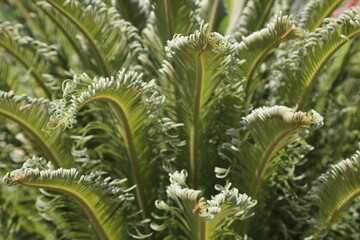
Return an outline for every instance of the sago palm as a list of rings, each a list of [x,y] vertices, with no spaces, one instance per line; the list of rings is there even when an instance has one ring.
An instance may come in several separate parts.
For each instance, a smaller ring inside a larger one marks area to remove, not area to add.
[[[0,0],[0,150],[0,172],[4,183],[0,187],[0,239],[188,239],[192,240],[237,239],[359,239],[360,158],[358,153],[360,114],[360,43],[357,37],[360,33],[360,9],[355,1],[326,0],[161,0]]]

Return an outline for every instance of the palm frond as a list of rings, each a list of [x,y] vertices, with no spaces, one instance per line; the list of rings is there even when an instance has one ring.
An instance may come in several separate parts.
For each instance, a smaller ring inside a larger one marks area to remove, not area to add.
[[[137,184],[136,195],[139,202],[139,207],[142,209],[144,218],[149,216],[148,206],[152,206],[155,194],[151,194],[157,191],[155,186],[158,182],[154,176],[160,176],[155,172],[160,171],[161,162],[154,161],[154,155],[156,155],[156,150],[153,142],[159,133],[154,126],[157,120],[157,110],[164,100],[159,94],[156,88],[156,84],[152,81],[148,83],[141,81],[142,75],[131,71],[128,72],[124,69],[118,73],[116,77],[106,78],[101,77],[92,79],[85,74],[74,76],[74,79],[66,82],[63,89],[65,98],[59,99],[57,109],[51,118],[52,124],[48,125],[49,129],[66,128],[71,128],[76,122],[75,118],[78,111],[93,101],[104,101],[109,103],[111,112],[118,122],[112,130],[116,132],[123,139],[127,151],[126,164],[122,165],[128,177],[130,184]]]
[[[62,14],[58,12],[53,10],[50,5],[45,2],[41,1],[40,2],[36,2],[36,6],[45,14],[44,20],[50,19],[58,31],[62,33],[65,37],[70,45],[73,46],[71,50],[75,52],[78,56],[83,70],[91,69],[91,54],[90,50],[86,47],[86,40],[80,37],[79,38],[79,33],[72,23],[65,18],[64,18]]]
[[[254,76],[257,69],[260,64],[269,53],[271,51],[281,42],[287,38],[293,38],[297,37],[301,34],[301,30],[295,28],[291,17],[287,16],[278,16],[274,22],[270,24],[265,28],[246,37],[242,38],[242,42],[237,45],[237,57],[244,60],[239,66],[238,71],[239,76],[242,76],[246,78],[245,85],[245,93],[247,94],[246,98],[251,102],[251,97],[255,87],[256,87],[256,81],[254,80],[255,76]]]
[[[133,198],[132,194],[127,193],[128,189],[121,188],[118,184],[122,182],[118,180],[112,180],[108,178],[104,180],[94,172],[89,175],[82,175],[75,169],[61,169],[54,170],[46,169],[46,160],[35,156],[25,162],[22,168],[18,169],[6,174],[3,181],[8,184],[20,184],[26,186],[47,189],[63,193],[74,199],[83,209],[86,213],[101,239],[128,239],[128,231],[126,215],[126,208],[128,208]]]
[[[285,88],[286,94],[285,98],[289,99],[293,103],[297,103],[297,108],[300,110],[306,106],[307,99],[311,93],[318,76],[328,61],[337,50],[351,39],[360,34],[360,7],[355,7],[343,13],[338,19],[328,19],[324,20],[325,27],[319,28],[314,32],[309,34],[303,41],[300,41],[296,49],[285,63],[287,68],[289,69],[288,74],[289,79],[286,83]]]
[[[239,43],[243,37],[248,35],[263,28],[268,19],[273,5],[276,0],[248,0],[243,10],[238,22],[236,26],[236,30],[232,33],[232,37],[235,38]]]
[[[323,118],[313,110],[308,113],[300,112],[296,112],[289,108],[282,106],[275,106],[273,107],[264,107],[251,111],[253,112],[243,119],[243,123],[251,135],[255,144],[240,141],[240,139],[234,138],[231,143],[225,145],[229,150],[233,152],[231,178],[234,184],[239,190],[248,194],[252,197],[256,197],[262,183],[269,175],[273,168],[273,162],[278,151],[293,140],[301,129],[318,128],[323,125]]]
[[[234,45],[225,38],[216,33],[208,33],[208,25],[204,25],[199,31],[189,36],[177,36],[173,40],[168,42],[167,50],[167,60],[163,61],[163,66],[160,72],[162,76],[159,80],[161,89],[168,100],[168,113],[171,119],[185,124],[179,136],[184,137],[188,144],[183,154],[185,158],[180,167],[189,169],[193,187],[196,187],[199,181],[200,171],[207,172],[212,171],[207,167],[210,163],[205,151],[210,151],[213,145],[208,142],[204,142],[206,135],[210,133],[210,129],[212,121],[219,113],[219,105],[223,97],[226,97],[222,88],[226,84],[236,84],[239,80],[230,76],[232,69],[236,63],[232,61],[232,56],[235,50]],[[234,107],[230,101],[228,107]]]
[[[312,0],[307,3],[307,4],[301,14],[301,16],[299,26],[300,27],[304,29],[308,29],[311,32],[315,30],[316,28],[320,27],[322,23],[325,18],[330,16],[331,14],[336,8],[338,6],[343,2],[345,1],[341,0]]]
[[[314,239],[323,239],[326,235],[328,230],[330,230],[332,224],[335,222],[342,212],[346,210],[350,205],[360,194],[360,177],[359,173],[360,169],[360,151],[358,151],[353,156],[342,161],[334,165],[325,173],[320,176],[313,184],[313,186],[308,196],[312,203],[318,210],[316,217],[310,221],[313,223],[313,235]]]
[[[8,54],[9,53],[12,56],[29,71],[34,78],[36,82],[40,87],[48,98],[52,99],[51,85],[56,85],[53,87],[57,87],[55,82],[47,82],[46,74],[50,75],[51,71],[51,67],[57,60],[57,54],[56,47],[36,40],[28,36],[21,35],[21,25],[13,25],[9,22],[2,22],[0,25],[0,47],[4,48]]]
[[[114,74],[121,68],[128,68],[132,63],[136,62],[136,56],[141,49],[138,39],[139,37],[136,28],[126,21],[122,20],[116,9],[107,7],[101,0],[80,2],[72,0],[70,1],[60,0],[39,1],[43,7],[50,7],[59,13],[72,24],[76,31],[81,33],[86,40],[89,48],[96,62],[94,66],[98,65],[98,72],[105,76],[110,76]]]
[[[154,223],[151,225],[154,230],[161,230],[165,228],[170,228],[175,227],[179,228],[188,239],[197,240],[202,240],[219,239],[219,237],[226,235],[236,235],[230,229],[231,224],[235,221],[241,221],[251,216],[251,208],[256,205],[256,201],[245,194],[239,194],[238,189],[232,188],[230,183],[223,187],[218,187],[220,193],[214,196],[208,201],[204,197],[200,197],[201,191],[188,188],[186,181],[187,173],[184,169],[183,171],[169,174],[171,183],[167,190],[167,195],[171,203],[167,203],[161,200],[156,201],[156,205],[158,209],[165,211],[168,215],[156,217],[164,221],[161,225]],[[167,240],[177,236],[167,236]]]
[[[243,123],[251,135],[254,144],[245,141],[241,141],[235,134],[239,135],[239,132],[232,130],[235,136],[230,143],[224,145],[226,149],[233,154],[227,158],[230,162],[230,179],[239,190],[247,194],[251,197],[257,199],[262,196],[258,192],[264,193],[261,188],[263,184],[272,174],[278,165],[277,158],[278,151],[296,139],[300,130],[306,128],[317,128],[323,126],[323,118],[316,112],[312,110],[308,113],[300,112],[296,112],[289,108],[282,106],[276,106],[272,107],[264,107],[251,111],[253,112],[243,119]],[[248,231],[249,221],[245,221],[240,224],[239,230],[243,235]]]
[[[67,135],[62,134],[60,130],[54,131],[51,136],[47,133],[43,131],[49,121],[50,115],[50,107],[51,103],[48,99],[40,98],[31,98],[24,95],[16,96],[13,91],[7,92],[0,92],[0,115],[10,119],[20,125],[28,135],[34,139],[36,144],[40,149],[41,153],[45,156],[57,167],[69,167],[73,166],[73,158],[71,155],[71,142],[67,139]]]

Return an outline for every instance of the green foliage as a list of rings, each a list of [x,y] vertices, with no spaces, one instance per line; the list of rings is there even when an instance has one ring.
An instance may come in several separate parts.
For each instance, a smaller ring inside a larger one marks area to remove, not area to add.
[[[360,6],[347,9],[357,3],[337,0],[248,0],[38,0],[1,0],[0,5],[0,175],[4,179],[0,187],[0,239],[191,239],[208,240],[253,239],[359,239],[359,153],[354,154],[360,141],[360,61]]]
[[[360,179],[359,174],[360,168],[360,153],[359,151],[351,157],[340,162],[334,165],[325,173],[320,176],[313,185],[308,197],[319,210],[315,218],[310,220],[314,223],[313,227],[314,231],[314,239],[321,239],[344,210],[348,208],[351,203],[360,195],[360,188],[359,183]]]

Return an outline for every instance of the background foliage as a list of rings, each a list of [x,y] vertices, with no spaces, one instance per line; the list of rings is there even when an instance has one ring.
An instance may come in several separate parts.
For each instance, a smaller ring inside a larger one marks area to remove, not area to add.
[[[357,1],[325,0],[112,0],[0,0],[0,175],[4,177],[0,187],[0,239],[202,239],[360,239],[360,226],[360,173],[359,141],[360,111],[360,8]]]

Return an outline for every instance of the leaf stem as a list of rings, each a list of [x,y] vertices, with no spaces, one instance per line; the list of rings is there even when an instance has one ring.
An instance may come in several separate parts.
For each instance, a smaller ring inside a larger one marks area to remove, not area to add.
[[[220,1],[219,0],[215,0],[212,7],[209,20],[209,32],[212,32],[214,27],[215,19],[216,21],[217,12],[219,5]]]
[[[201,56],[205,52],[207,48],[210,44],[210,41],[205,44],[205,45],[198,54],[196,58],[197,66],[196,64],[197,70],[196,83],[194,97],[193,120],[191,129],[190,140],[190,165],[193,187],[197,189],[198,183],[198,179],[197,158],[198,144],[199,126],[201,102],[203,80],[203,65]]]

